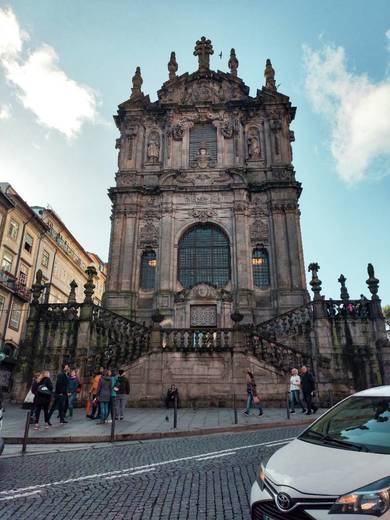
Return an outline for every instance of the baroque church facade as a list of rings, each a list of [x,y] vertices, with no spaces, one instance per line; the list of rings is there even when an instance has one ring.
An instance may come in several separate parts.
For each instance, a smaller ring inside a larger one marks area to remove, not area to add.
[[[290,127],[296,112],[288,97],[277,91],[275,76],[270,60],[266,61],[264,86],[251,98],[248,88],[238,75],[238,60],[232,48],[228,64],[229,73],[211,70],[209,61],[214,49],[210,41],[203,37],[196,43],[194,54],[198,60],[198,71],[178,75],[178,66],[174,52],[168,64],[169,79],[162,86],[154,103],[142,91],[142,76],[138,66],[135,74],[130,98],[119,106],[115,121],[121,137],[117,140],[118,166],[115,186],[108,191],[113,204],[109,262],[109,272],[104,302],[106,308],[134,320],[148,323],[154,312],[160,312],[164,318],[163,325],[179,328],[194,327],[232,327],[231,314],[238,309],[243,316],[243,323],[259,323],[305,303],[309,300],[306,285],[298,201],[302,185],[295,179],[291,145],[295,135]]]
[[[102,306],[94,301],[97,272],[93,266],[87,266],[83,302],[76,299],[75,282],[70,283],[67,303],[41,303],[44,286],[43,272],[39,269],[33,287],[25,339],[18,355],[18,369],[13,392],[15,399],[24,399],[34,371],[46,368],[56,373],[64,361],[78,367],[84,382],[100,367],[124,368],[131,382],[130,404],[137,406],[160,406],[171,382],[179,385],[182,406],[230,406],[243,403],[246,395],[245,377],[249,366],[255,375],[260,394],[267,404],[285,404],[287,382],[291,368],[308,365],[316,377],[318,399],[324,406],[356,390],[390,382],[390,347],[378,293],[379,283],[371,263],[367,268],[369,297],[350,298],[343,273],[339,276],[340,298],[328,299],[323,296],[318,263],[309,263],[311,297],[307,294],[298,202],[302,185],[295,179],[291,145],[294,135],[290,128],[296,112],[288,97],[278,92],[271,62],[266,60],[264,86],[252,97],[238,74],[238,60],[232,48],[228,73],[210,70],[211,42],[203,36],[194,46],[199,70],[179,75],[174,52],[168,64],[169,78],[158,92],[158,100],[153,102],[142,91],[142,75],[138,66],[133,78],[131,96],[120,105],[115,120],[119,131],[117,184],[108,191],[113,204],[108,276]],[[83,385],[82,398],[88,399],[88,385]]]

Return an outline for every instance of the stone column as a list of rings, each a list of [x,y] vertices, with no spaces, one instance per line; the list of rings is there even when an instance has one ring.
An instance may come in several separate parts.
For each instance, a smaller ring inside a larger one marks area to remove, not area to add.
[[[136,292],[138,288],[138,281],[135,277],[138,272],[136,268],[137,257],[139,253],[137,245],[137,226],[138,220],[136,207],[134,210],[126,212],[123,222],[121,248],[121,261],[120,268],[118,271],[118,288],[123,291],[131,291]]]
[[[232,276],[233,281],[235,278],[235,287],[239,292],[239,303],[241,312],[248,313],[250,308],[249,294],[252,290],[251,281],[251,251],[249,235],[249,225],[247,213],[247,202],[243,198],[244,194],[237,191],[235,194],[235,199],[233,208],[234,214],[234,220],[233,239],[235,242],[235,253],[232,264],[232,273],[236,276]]]
[[[271,217],[273,221],[273,246],[274,252],[273,257],[276,261],[277,276],[278,284],[278,289],[286,290],[291,288],[291,283],[290,264],[288,243],[286,233],[286,217],[284,209],[284,205],[274,202],[271,206]]]
[[[107,282],[106,292],[117,291],[119,288],[118,283],[118,279],[121,261],[121,242],[123,233],[124,221],[125,218],[122,212],[118,211],[114,207],[111,219],[111,230],[109,256],[109,270]]]
[[[291,271],[291,281],[292,289],[306,290],[305,279],[302,279],[303,265],[303,254],[300,250],[300,245],[298,237],[299,233],[298,226],[298,210],[293,207],[289,207],[286,209],[285,216],[287,229],[290,265]]]

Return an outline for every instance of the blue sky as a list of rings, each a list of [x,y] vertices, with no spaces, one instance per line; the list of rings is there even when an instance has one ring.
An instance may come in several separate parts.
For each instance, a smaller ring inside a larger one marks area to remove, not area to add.
[[[110,204],[106,192],[113,185],[116,166],[115,140],[117,132],[112,120],[117,105],[129,97],[132,76],[137,65],[141,66],[144,92],[156,100],[156,91],[168,77],[167,64],[171,50],[175,50],[180,73],[196,70],[196,59],[192,54],[195,41],[204,34],[212,40],[215,52],[211,64],[212,68],[226,70],[230,48],[235,47],[239,63],[238,73],[254,93],[262,85],[265,60],[271,58],[280,88],[298,109],[295,122],[294,165],[304,190],[301,199],[303,243],[306,263],[319,262],[324,295],[337,298],[339,294],[338,276],[344,273],[351,298],[366,293],[367,263],[372,261],[381,282],[380,293],[384,303],[390,303],[389,234],[390,210],[390,3],[386,0],[362,1],[358,0],[328,1],[303,0],[289,1],[238,0],[234,1],[123,1],[83,0],[67,2],[38,0],[0,1],[0,180],[10,182],[30,204],[51,205],[86,248],[107,259],[110,227]]]

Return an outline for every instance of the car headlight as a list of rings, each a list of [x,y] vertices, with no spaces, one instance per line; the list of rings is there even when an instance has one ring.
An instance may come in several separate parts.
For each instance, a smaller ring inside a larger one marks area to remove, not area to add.
[[[257,479],[261,490],[264,490],[265,474],[265,467],[262,463],[261,465],[258,473],[258,477]]]
[[[329,513],[332,514],[362,514],[376,516],[378,517],[382,515],[390,509],[390,477],[386,477],[373,483],[351,492],[340,497],[338,499],[332,507]]]

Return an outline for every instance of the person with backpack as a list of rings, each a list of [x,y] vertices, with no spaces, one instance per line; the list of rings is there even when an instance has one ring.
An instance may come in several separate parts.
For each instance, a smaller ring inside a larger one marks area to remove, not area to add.
[[[126,405],[130,391],[129,380],[124,374],[124,370],[120,369],[118,373],[119,374],[117,378],[116,384],[117,392],[116,390],[115,407],[115,418],[123,421],[124,415],[124,409]]]
[[[39,423],[41,411],[43,408],[45,425],[46,430],[50,425],[51,427],[49,412],[49,407],[53,391],[53,385],[51,381],[49,371],[43,371],[40,376],[36,380],[35,409],[35,421],[34,430],[39,430]]]

